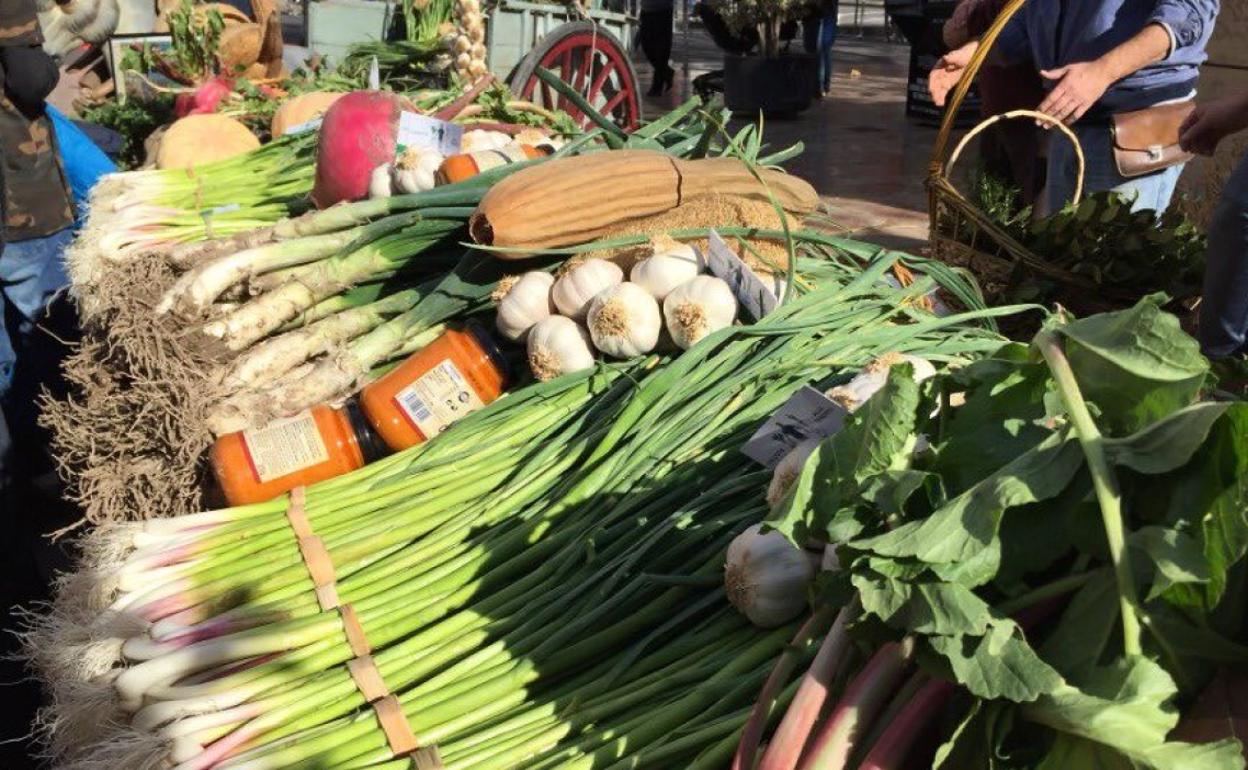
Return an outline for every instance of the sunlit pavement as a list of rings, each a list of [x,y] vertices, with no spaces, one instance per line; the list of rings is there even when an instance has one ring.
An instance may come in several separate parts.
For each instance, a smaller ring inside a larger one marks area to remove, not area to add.
[[[765,121],[765,138],[776,148],[801,140],[806,145],[805,153],[787,167],[813,183],[830,208],[832,219],[859,238],[894,247],[918,250],[926,240],[928,227],[924,183],[937,130],[918,124],[904,115],[909,48],[901,38],[889,42],[880,28],[867,29],[862,37],[844,22],[835,49],[833,92],[797,117]],[[654,117],[683,102],[690,95],[692,78],[721,67],[721,53],[699,27],[691,25],[686,43],[679,20],[672,59],[677,72],[674,88],[661,98],[643,98],[646,117]],[[632,55],[643,91],[650,86],[651,70],[639,50]]]

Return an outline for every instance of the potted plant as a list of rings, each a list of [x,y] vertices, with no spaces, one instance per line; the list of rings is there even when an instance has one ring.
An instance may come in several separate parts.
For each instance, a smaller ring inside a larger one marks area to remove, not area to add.
[[[818,87],[818,58],[801,50],[800,33],[795,34],[799,20],[810,12],[811,0],[705,0],[710,12],[719,16],[738,41],[752,42],[753,45],[725,47],[724,66],[724,96],[726,105],[735,112],[793,113],[807,109]],[[796,50],[790,50],[796,36]]]

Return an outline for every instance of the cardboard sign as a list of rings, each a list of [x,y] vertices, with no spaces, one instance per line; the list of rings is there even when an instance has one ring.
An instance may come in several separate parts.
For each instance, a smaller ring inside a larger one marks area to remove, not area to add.
[[[282,135],[291,135],[300,134],[319,129],[323,120],[323,114],[298,124],[293,125],[286,128]]]
[[[805,386],[793,394],[787,402],[768,419],[742,448],[743,454],[772,470],[796,446],[809,439],[822,439],[832,435],[841,429],[849,413],[846,409],[812,386]]]
[[[729,285],[741,306],[756,321],[761,319],[777,307],[778,299],[772,289],[731,250],[715,230],[710,230],[709,235],[708,253],[703,257],[710,271]]]
[[[409,112],[401,112],[396,142],[397,152],[401,154],[408,147],[424,147],[434,149],[446,157],[459,152],[464,131],[463,127],[434,118]]]

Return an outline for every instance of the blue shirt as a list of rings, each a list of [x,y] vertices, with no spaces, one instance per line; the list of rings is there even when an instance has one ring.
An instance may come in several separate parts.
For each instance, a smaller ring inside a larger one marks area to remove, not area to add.
[[[1184,98],[1193,92],[1219,9],[1219,0],[1029,0],[1002,33],[997,43],[999,57],[1010,63],[1032,60],[1039,70],[1049,70],[1069,64],[1094,60],[1135,36],[1151,23],[1163,25],[1171,35],[1172,48],[1167,58],[1133,73],[1112,86],[1084,120],[1106,119],[1114,113],[1142,109],[1166,101]],[[1047,81],[1046,85],[1051,88],[1055,81]]]

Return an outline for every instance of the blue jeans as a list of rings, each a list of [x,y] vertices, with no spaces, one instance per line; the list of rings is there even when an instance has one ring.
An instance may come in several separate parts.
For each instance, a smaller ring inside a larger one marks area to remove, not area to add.
[[[832,3],[831,7],[821,13],[816,11],[806,18],[803,26],[804,48],[809,53],[816,53],[819,60],[819,83],[827,90],[831,83],[832,77],[833,47],[838,33],[839,11],[836,3]]]
[[[1113,156],[1113,146],[1110,128],[1104,124],[1076,125],[1072,127],[1085,154],[1086,165],[1084,194],[1113,190],[1123,193],[1133,198],[1133,210],[1151,209],[1161,212],[1168,207],[1183,168],[1180,164],[1149,175],[1127,178],[1118,173]],[[1072,200],[1077,177],[1077,160],[1073,146],[1065,135],[1051,128],[1048,165],[1048,184],[1044,214],[1055,213]]]
[[[0,254],[0,396],[5,395],[12,383],[19,337],[30,334],[46,305],[53,295],[68,284],[64,266],[63,252],[74,236],[74,228],[67,228],[46,237],[7,243]]]
[[[1227,181],[1208,232],[1208,257],[1200,315],[1199,336],[1203,352],[1211,358],[1227,357],[1248,352],[1248,154]]]

